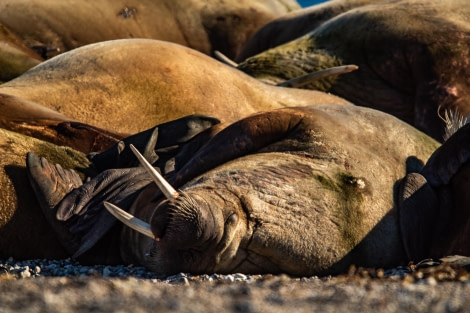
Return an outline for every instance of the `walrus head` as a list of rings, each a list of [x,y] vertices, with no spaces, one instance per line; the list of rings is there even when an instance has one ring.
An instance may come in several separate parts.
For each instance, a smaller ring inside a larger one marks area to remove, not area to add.
[[[231,197],[207,190],[190,190],[186,192],[176,191],[145,159],[131,144],[131,148],[141,163],[148,171],[166,198],[155,207],[149,223],[140,220],[111,203],[103,202],[106,209],[123,223],[133,229],[154,240],[152,247],[148,254],[148,267],[158,273],[167,274],[184,270],[194,273],[200,273],[210,271],[224,271],[226,264],[234,261],[242,238],[246,231],[243,221],[243,212],[239,212],[240,208],[237,198],[233,196],[233,201],[226,201]],[[215,209],[221,207],[225,210]]]

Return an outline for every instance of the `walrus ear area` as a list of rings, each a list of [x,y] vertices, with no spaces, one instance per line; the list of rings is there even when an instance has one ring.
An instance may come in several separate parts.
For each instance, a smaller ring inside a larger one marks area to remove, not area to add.
[[[430,257],[430,252],[434,229],[435,222],[438,217],[439,204],[439,200],[433,189],[429,185],[426,180],[421,174],[415,173],[410,173],[400,183],[398,199],[398,206],[399,222],[402,240],[406,252],[411,261],[418,261]]]
[[[213,117],[202,115],[191,115],[158,125],[152,128],[128,137],[117,143],[107,150],[97,154],[90,154],[89,157],[98,171],[102,171],[113,168],[122,168],[137,167],[139,164],[129,147],[131,144],[135,146],[151,164],[158,162],[155,166],[159,167],[161,172],[166,173],[165,169],[166,163],[177,155],[180,150],[197,135],[214,125],[219,124],[219,120]]]

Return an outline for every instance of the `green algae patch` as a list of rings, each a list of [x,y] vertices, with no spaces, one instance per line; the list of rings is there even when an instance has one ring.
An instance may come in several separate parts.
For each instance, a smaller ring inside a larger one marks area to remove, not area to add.
[[[343,61],[327,50],[317,46],[312,38],[304,37],[304,39],[291,42],[275,48],[266,51],[250,58],[239,64],[238,69],[253,77],[266,82],[274,84],[278,83],[311,73],[337,66],[343,65]],[[302,88],[323,91],[328,91],[334,83],[338,76],[331,76],[316,80],[302,87]]]
[[[348,172],[340,172],[335,174],[333,179],[320,175],[315,175],[315,179],[324,187],[328,190],[332,191],[333,195],[336,199],[336,205],[332,207],[332,215],[337,226],[341,234],[340,239],[340,245],[345,247],[347,250],[351,250],[363,239],[364,235],[363,223],[364,217],[364,196],[368,191],[365,180],[355,176]]]

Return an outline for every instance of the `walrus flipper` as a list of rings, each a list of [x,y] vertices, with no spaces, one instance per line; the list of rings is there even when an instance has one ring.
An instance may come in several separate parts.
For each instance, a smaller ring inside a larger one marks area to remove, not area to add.
[[[212,138],[193,156],[181,168],[177,168],[178,172],[170,182],[176,187],[178,187],[185,182],[219,165],[239,157],[258,151],[288,135],[293,130],[300,125],[306,123],[306,119],[303,118],[304,114],[294,111],[280,110],[255,114],[232,124],[214,134]]]
[[[435,223],[439,213],[439,201],[438,197],[422,175],[417,173],[410,173],[401,181],[400,186],[398,203],[399,215],[399,222],[402,240],[407,256],[413,261],[419,261],[429,257],[430,250],[435,231]]]
[[[52,165],[44,158],[39,158],[36,154],[29,152],[26,159],[29,180],[41,208],[45,217],[54,230],[58,235],[61,242],[68,252],[77,250],[79,245],[77,236],[73,235],[69,230],[69,226],[66,222],[61,222],[56,219],[56,205],[73,189],[82,185],[81,179],[75,171],[63,169],[60,165]]]
[[[99,174],[93,179],[82,184],[81,180],[74,170],[64,169],[58,165],[52,165],[43,158],[39,158],[33,153],[28,153],[27,164],[30,180],[42,209],[52,227],[58,235],[59,239],[69,253],[74,257],[78,257],[94,246],[111,228],[117,220],[106,211],[103,205],[103,201],[109,201],[127,209],[134,200],[140,190],[152,182],[143,168],[107,170]]]
[[[168,161],[174,158],[183,147],[197,135],[204,131],[212,126],[221,123],[218,119],[209,116],[201,115],[190,115],[179,119],[158,125],[152,128],[128,137],[122,140],[107,150],[97,154],[90,154],[89,157],[98,171],[102,171],[113,168],[122,168],[137,167],[139,163],[129,148],[130,144],[134,145],[144,156],[149,162],[155,166],[159,167],[162,173],[167,173],[166,169]]]

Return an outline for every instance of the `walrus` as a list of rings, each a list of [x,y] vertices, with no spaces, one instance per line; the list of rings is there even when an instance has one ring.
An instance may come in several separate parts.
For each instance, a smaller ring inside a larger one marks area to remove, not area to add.
[[[419,171],[439,143],[406,123],[388,114],[365,107],[331,105],[284,108],[258,113],[229,124],[215,124],[201,132],[175,150],[160,148],[159,141],[171,148],[172,132],[160,132],[145,144],[141,137],[134,150],[132,140],[120,143],[117,153],[94,154],[91,160],[101,172],[93,178],[82,183],[73,169],[68,170],[32,152],[27,155],[28,175],[43,212],[70,255],[80,260],[85,253],[104,240],[114,249],[103,251],[101,256],[94,254],[94,260],[107,259],[112,253],[114,262],[142,265],[162,275],[181,272],[200,273],[285,273],[298,276],[334,274],[345,271],[351,264],[370,267],[389,267],[409,262],[400,234],[396,200],[398,182],[409,172]],[[116,219],[105,210],[120,207],[141,233],[116,223]],[[142,152],[153,165],[138,168],[130,157],[135,149]],[[155,176],[165,176],[167,181],[155,180],[164,187],[162,191],[152,182]]]
[[[70,50],[87,44],[115,39],[130,38],[150,38],[179,43],[210,55],[214,50],[218,50],[232,57],[236,55],[242,45],[257,29],[271,20],[286,13],[301,8],[295,0],[275,0],[205,1],[196,0],[188,1],[157,1],[147,0],[120,2],[109,0],[97,2],[87,2],[71,0],[39,0],[32,4],[27,0],[1,0],[0,5],[0,23],[7,29],[18,36],[26,46],[33,48],[42,56],[46,58],[52,55]]]
[[[87,153],[81,152],[69,147],[72,140],[81,140],[75,136],[69,139],[66,145],[53,144],[49,142],[0,128],[0,148],[1,152],[0,167],[0,258],[5,259],[11,257],[18,259],[60,259],[65,258],[69,255],[58,240],[57,234],[53,231],[42,212],[39,204],[29,183],[25,163],[25,155],[30,151],[45,157],[52,162],[62,164],[63,168],[74,169],[80,181],[94,177],[99,173],[98,167],[101,162],[90,163]],[[160,139],[154,148],[173,151],[198,134],[208,128],[219,123],[218,119],[202,116],[192,115],[171,122],[160,124],[158,128],[161,132],[172,132],[171,147],[164,146],[166,141]],[[145,132],[122,139],[124,143],[130,138],[137,147],[142,148],[146,142],[152,142],[152,138],[158,138],[158,130],[151,129],[149,135]],[[123,153],[120,159],[116,159],[115,164],[123,164],[125,160]],[[97,245],[96,250],[107,250],[106,245],[101,247]],[[92,125],[80,125],[79,132],[81,128],[92,128]],[[30,116],[41,116],[34,109]],[[20,104],[13,99],[11,104]],[[160,151],[160,160],[165,160]],[[93,249],[89,252],[93,254]]]
[[[369,1],[351,1],[355,7],[342,12],[336,8],[347,1],[331,1],[298,14],[281,21],[286,34],[292,29],[293,40],[247,58],[237,66],[240,70],[264,81],[275,83],[324,68],[345,64],[355,64],[360,68],[352,73],[311,83],[303,87],[330,92],[346,99],[357,105],[375,108],[394,115],[423,131],[442,142],[445,126],[440,117],[447,110],[456,110],[466,117],[470,112],[470,92],[468,78],[470,74],[469,58],[470,36],[470,4],[464,0],[439,1],[435,0],[400,0],[396,1]],[[258,35],[254,35],[253,42],[261,42],[261,37],[274,37],[279,34],[274,24]],[[307,34],[303,35],[309,21],[313,27]],[[319,16],[320,23],[310,18]],[[244,56],[251,54],[248,46]],[[306,26],[296,34],[301,25]]]
[[[0,23],[0,83],[8,81],[20,75],[29,69],[41,63],[44,59],[33,50],[22,42],[20,38],[7,29]]]
[[[291,106],[332,103],[351,104],[342,98],[322,92],[270,86],[193,49],[172,43],[148,39],[123,39],[88,45],[62,54],[44,62],[15,79],[0,85],[0,93],[31,101],[62,114],[75,121],[101,128],[113,133],[124,134],[135,134],[159,124],[192,114],[203,114],[216,116],[225,122],[232,122],[248,115],[259,111]]]
[[[234,59],[235,62],[241,62],[250,57],[272,48],[296,39],[307,34],[324,23],[340,14],[355,8],[366,5],[383,1],[384,0],[328,0],[328,1],[307,7],[300,10],[295,10],[273,20],[261,27],[242,47],[240,51]]]

